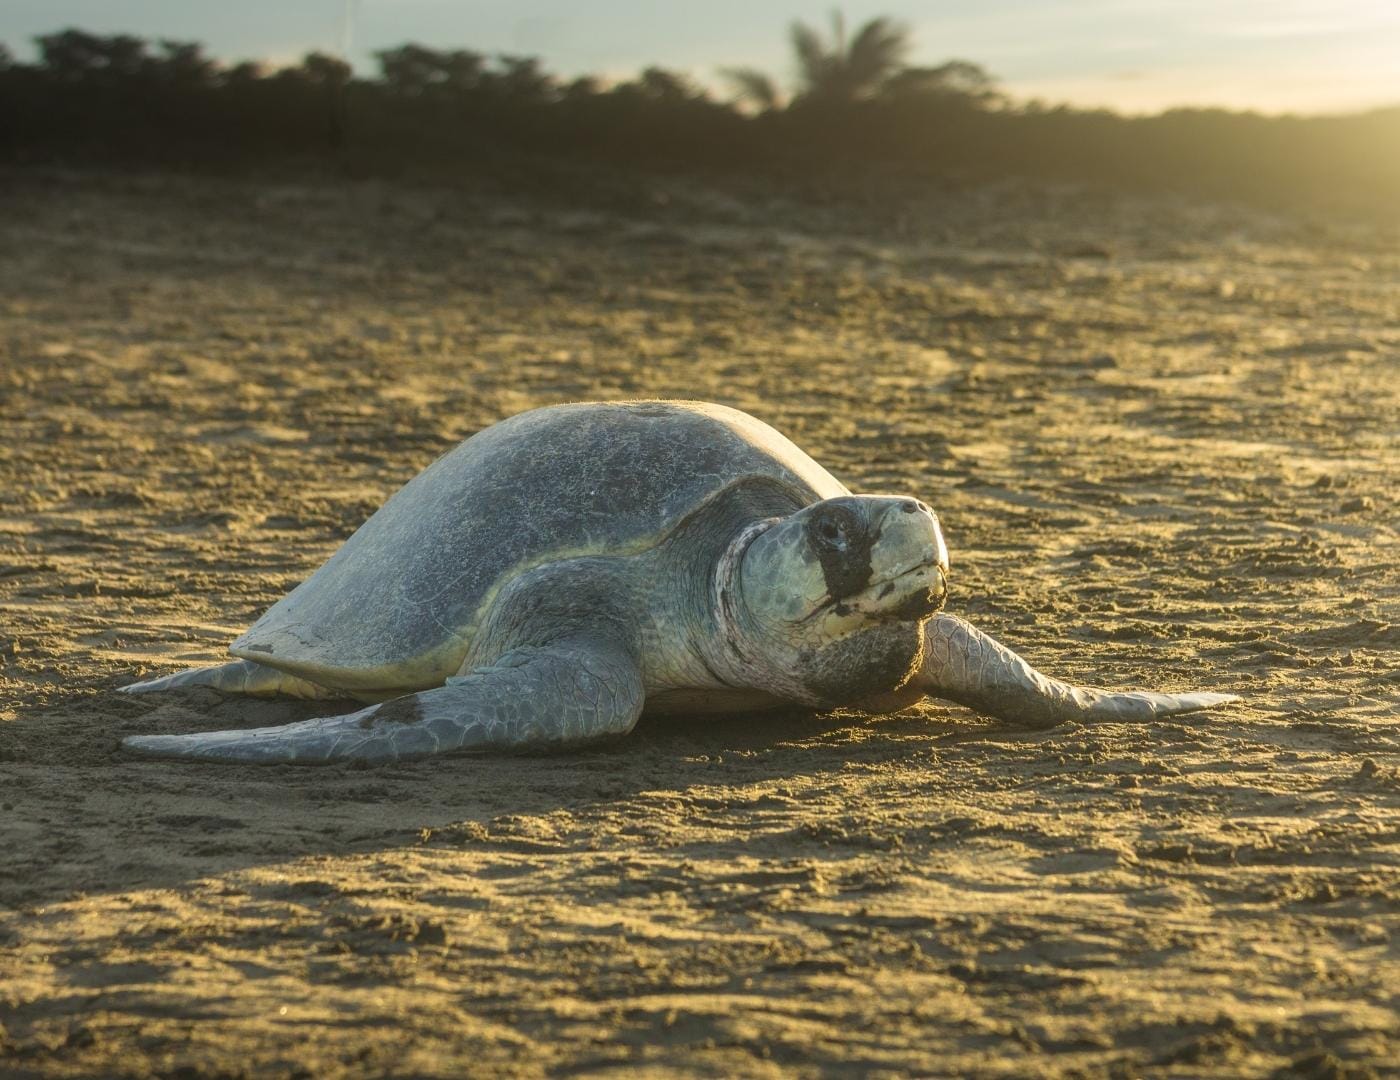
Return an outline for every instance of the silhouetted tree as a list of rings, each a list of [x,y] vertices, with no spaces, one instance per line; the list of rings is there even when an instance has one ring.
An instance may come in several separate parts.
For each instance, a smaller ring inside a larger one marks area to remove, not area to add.
[[[375,52],[380,68],[382,81],[392,93],[407,96],[423,96],[429,94],[459,95],[480,88],[485,70],[485,57],[478,53],[466,50],[434,50],[415,44],[407,43],[396,48]]]
[[[738,102],[750,104],[765,112],[777,110],[782,107],[784,101],[783,96],[776,83],[768,74],[757,69],[740,67],[729,67],[720,69],[720,74],[730,85]]]
[[[498,69],[490,72],[488,84],[497,95],[519,103],[539,103],[553,98],[556,88],[554,77],[543,70],[538,58],[502,55],[497,58]]]
[[[849,102],[877,97],[889,80],[900,72],[911,44],[909,28],[884,17],[870,19],[848,41],[843,15],[833,11],[831,38],[825,41],[819,31],[799,21],[791,26],[791,39],[798,66],[798,99],[837,102]]]
[[[887,99],[908,101],[917,100],[928,102],[957,98],[964,102],[984,107],[1004,103],[1005,99],[994,78],[980,65],[965,60],[952,60],[936,67],[906,67],[889,76],[881,87],[881,96]]]
[[[603,92],[603,85],[601,80],[594,76],[585,75],[576,78],[570,82],[563,88],[562,95],[565,100],[576,101],[588,99],[596,96]]]
[[[219,70],[219,65],[204,54],[202,44],[162,39],[159,43],[161,54],[146,61],[146,69],[154,76],[170,83],[177,87],[189,88],[195,86],[208,85],[213,82]]]
[[[105,163],[220,168],[296,161],[334,164],[357,173],[427,172],[440,178],[470,169],[534,176],[546,158],[625,168],[761,173],[785,178],[850,176],[864,184],[888,177],[956,176],[964,180],[1007,175],[1189,192],[1279,204],[1304,200],[1378,208],[1393,217],[1400,184],[1400,108],[1341,118],[1275,117],[1197,109],[1129,119],[1108,111],[1008,104],[985,69],[961,59],[930,67],[907,67],[908,32],[888,19],[872,19],[849,38],[839,14],[826,35],[798,22],[791,31],[800,69],[794,97],[786,105],[772,78],[747,68],[723,74],[761,113],[753,116],[712,99],[685,75],[654,67],[614,86],[586,76],[563,84],[534,59],[404,45],[379,52],[380,76],[358,80],[344,60],[317,53],[278,71],[247,62],[223,69],[196,44],[66,29],[38,38],[38,62],[19,63],[0,45],[0,161]]]
[[[340,58],[317,52],[307,53],[298,67],[286,69],[280,74],[289,78],[303,80],[314,85],[330,88],[342,87],[349,81],[352,71],[350,65]]]
[[[226,85],[247,85],[258,81],[268,76],[268,70],[264,64],[253,61],[243,61],[234,65],[223,73],[222,80]]]
[[[954,69],[963,62],[953,62],[938,69],[909,69],[903,63],[911,45],[909,28],[886,17],[871,19],[848,38],[844,16],[839,11],[832,14],[830,37],[800,21],[792,23],[789,33],[796,63],[793,104],[838,105],[879,98],[894,90],[905,96],[916,87],[924,88],[941,81],[947,89],[966,78],[968,73]],[[774,79],[756,68],[721,68],[720,75],[731,85],[737,100],[769,113],[782,107],[785,101]],[[987,76],[980,69],[968,63],[967,67]]]
[[[635,93],[648,100],[659,103],[672,104],[706,99],[706,93],[685,76],[654,66],[645,69],[635,81],[620,84],[614,92],[623,93]]]
[[[131,35],[97,36],[75,29],[69,29],[54,34],[41,36],[36,39],[40,51],[42,67],[57,80],[72,82],[103,78],[110,80],[139,75],[149,59],[146,42]]]

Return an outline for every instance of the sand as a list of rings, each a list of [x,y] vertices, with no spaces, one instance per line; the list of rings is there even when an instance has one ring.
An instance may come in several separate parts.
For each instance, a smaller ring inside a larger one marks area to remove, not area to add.
[[[817,205],[668,184],[548,200],[352,184],[7,174],[0,208],[0,1075],[217,1077],[414,1075],[1349,1077],[1397,1075],[1400,1042],[1400,260],[1392,235],[1157,200],[1017,189],[943,194],[917,204]],[[375,769],[205,766],[129,760],[116,750],[120,735],[288,721],[316,707],[195,692],[135,700],[113,692],[132,678],[212,661],[257,614],[315,568],[390,492],[463,437],[518,410],[566,400],[643,396],[712,398],[773,422],[856,490],[915,493],[939,509],[953,554],[952,607],[1056,675],[1107,686],[1235,691],[1245,700],[1214,715],[1035,731],[934,702],[886,719],[847,714],[647,721],[623,744],[558,756],[437,760]]]

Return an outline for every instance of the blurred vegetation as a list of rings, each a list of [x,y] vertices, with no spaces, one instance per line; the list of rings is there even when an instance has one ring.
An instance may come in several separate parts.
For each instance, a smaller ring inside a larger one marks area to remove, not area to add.
[[[13,164],[88,164],[223,169],[329,165],[360,176],[488,174],[507,163],[516,175],[544,162],[703,174],[757,175],[802,185],[817,181],[875,186],[887,180],[969,183],[1008,177],[1174,192],[1281,206],[1400,213],[1400,107],[1341,117],[1272,117],[1213,109],[1177,109],[1152,117],[1010,102],[981,67],[958,59],[933,68],[908,67],[909,32],[889,19],[874,19],[849,35],[838,15],[827,34],[798,22],[791,30],[799,77],[787,94],[763,71],[728,69],[734,100],[719,100],[684,76],[655,67],[619,84],[588,77],[561,81],[532,58],[404,45],[377,53],[378,75],[358,78],[341,59],[311,52],[296,66],[272,70],[255,63],[217,64],[198,44],[67,30],[38,38],[38,62],[22,63],[0,45],[0,160]]]

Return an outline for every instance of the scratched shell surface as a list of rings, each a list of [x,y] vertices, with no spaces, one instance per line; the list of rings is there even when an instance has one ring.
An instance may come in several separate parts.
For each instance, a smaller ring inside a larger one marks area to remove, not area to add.
[[[266,612],[230,649],[230,653],[348,689],[406,686],[443,679],[457,671],[486,602],[515,574],[558,558],[644,551],[659,541],[690,511],[735,482],[759,476],[781,480],[810,502],[847,493],[843,486],[788,439],[749,415],[726,407],[688,402],[568,404],[526,412],[485,429],[443,456],[394,494],[319,570]]]

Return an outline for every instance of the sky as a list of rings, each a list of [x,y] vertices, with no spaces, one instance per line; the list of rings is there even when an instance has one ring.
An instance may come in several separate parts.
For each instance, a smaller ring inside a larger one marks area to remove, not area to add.
[[[850,0],[842,5],[849,26],[878,15],[892,16],[913,28],[912,63],[933,65],[954,57],[974,61],[990,71],[1013,97],[1142,113],[1182,105],[1246,108],[1267,112],[1331,113],[1400,104],[1400,0],[924,0],[920,2]],[[792,73],[786,30],[795,18],[826,27],[833,4],[818,0],[317,0],[3,0],[0,4],[0,37],[19,58],[32,58],[32,36],[71,26],[91,31],[200,41],[221,60],[260,59],[289,64],[311,49],[344,54],[364,73],[374,72],[373,50],[412,41],[435,47],[540,56],[549,70],[565,76],[589,73],[621,80],[652,64],[687,73],[704,84],[721,87],[720,67],[756,66],[784,79]]]

